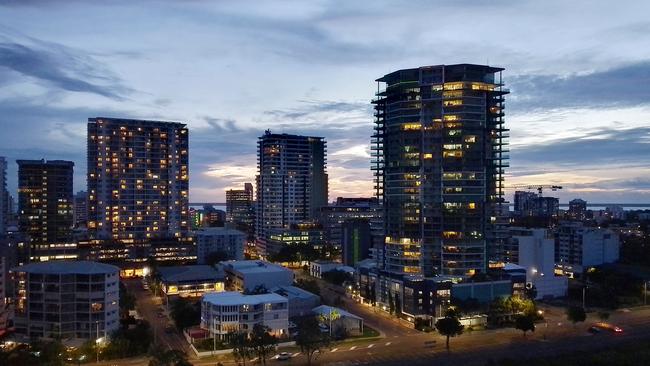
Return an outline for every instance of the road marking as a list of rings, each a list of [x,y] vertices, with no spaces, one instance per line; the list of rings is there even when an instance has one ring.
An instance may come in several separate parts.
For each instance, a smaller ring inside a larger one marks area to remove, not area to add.
[[[385,346],[390,346],[392,343],[393,342],[386,342]]]
[[[350,349],[350,351],[354,350],[358,347],[356,346],[352,346]]]
[[[297,352],[291,355],[293,356],[290,357],[295,357],[301,354],[299,353],[301,352]]]
[[[371,348],[374,347],[375,344],[370,344],[370,346],[369,344],[367,348]]]
[[[331,350],[331,352],[335,352],[340,348],[335,348]]]

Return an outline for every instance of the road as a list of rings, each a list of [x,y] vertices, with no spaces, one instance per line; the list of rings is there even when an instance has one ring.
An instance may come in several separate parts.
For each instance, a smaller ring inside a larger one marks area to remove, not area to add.
[[[436,333],[422,333],[410,328],[381,312],[375,312],[371,308],[343,298],[346,310],[363,317],[365,322],[382,333],[382,338],[378,339],[337,343],[319,355],[317,363],[321,365],[347,366],[352,365],[403,365],[406,361],[410,366],[421,365],[473,365],[484,366],[488,359],[521,358],[556,355],[580,350],[597,351],[616,345],[641,340],[650,340],[650,307],[612,312],[609,322],[623,328],[624,332],[620,334],[605,332],[594,335],[586,332],[590,325],[598,320],[595,313],[590,314],[586,322],[575,325],[566,322],[563,309],[545,306],[546,323],[537,324],[536,332],[524,338],[521,332],[511,328],[470,332],[451,339],[451,349],[449,353],[444,349],[445,339]],[[161,331],[165,324],[156,315],[158,306],[153,303],[151,295],[143,290],[137,281],[132,291],[137,296],[140,313]],[[229,355],[199,359],[191,359],[192,364],[199,366],[214,366],[220,363],[225,366],[236,365]],[[178,334],[168,336],[161,332],[163,336],[160,340],[169,348],[186,349],[185,343]],[[295,356],[289,361],[271,361],[272,364],[305,365],[306,359],[296,347],[285,349]],[[143,358],[107,362],[102,365],[143,366],[149,362]],[[328,298],[332,296],[338,297],[338,293],[328,285],[320,282],[323,295]]]
[[[194,356],[193,352],[188,352],[188,345],[184,338],[174,329],[174,333],[165,333],[165,327],[172,321],[166,316],[160,318],[158,314],[163,306],[160,305],[160,300],[155,298],[149,291],[144,289],[142,285],[142,281],[138,279],[124,280],[127,289],[136,297],[136,308],[142,317],[150,323],[156,342],[170,349],[175,349],[182,350],[190,356]]]

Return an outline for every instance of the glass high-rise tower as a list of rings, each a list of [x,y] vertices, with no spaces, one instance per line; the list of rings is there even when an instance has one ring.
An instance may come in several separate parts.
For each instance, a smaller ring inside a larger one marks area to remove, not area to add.
[[[372,137],[373,161],[376,194],[383,204],[385,232],[384,258],[383,265],[386,271],[402,274],[469,276],[487,269],[489,260],[496,257],[499,248],[507,235],[500,213],[503,202],[503,181],[504,169],[507,165],[507,131],[504,127],[504,95],[508,93],[501,80],[502,68],[469,64],[418,67],[396,71],[377,79],[379,89],[373,102],[375,106],[375,132]]]

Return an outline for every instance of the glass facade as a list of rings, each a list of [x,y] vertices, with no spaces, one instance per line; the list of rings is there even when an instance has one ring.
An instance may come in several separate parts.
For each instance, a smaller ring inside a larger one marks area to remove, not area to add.
[[[461,64],[453,65],[432,66],[401,70],[388,74],[377,80],[380,87],[373,102],[375,109],[375,132],[372,139],[376,194],[383,203],[385,233],[384,268],[390,272],[408,274],[468,276],[478,272],[485,272],[488,260],[494,258],[506,235],[503,219],[499,217],[503,200],[503,170],[507,165],[507,131],[503,126],[504,95],[508,93],[501,81],[501,68],[477,65]]]

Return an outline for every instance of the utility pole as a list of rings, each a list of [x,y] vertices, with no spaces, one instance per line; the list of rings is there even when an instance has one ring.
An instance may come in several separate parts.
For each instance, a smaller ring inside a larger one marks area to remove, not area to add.
[[[644,305],[647,305],[647,287],[648,281],[646,280],[644,280]]]
[[[586,286],[584,286],[582,292],[582,305],[584,311],[586,308]]]
[[[213,314],[213,356],[215,351],[216,353],[216,316],[215,318]]]

